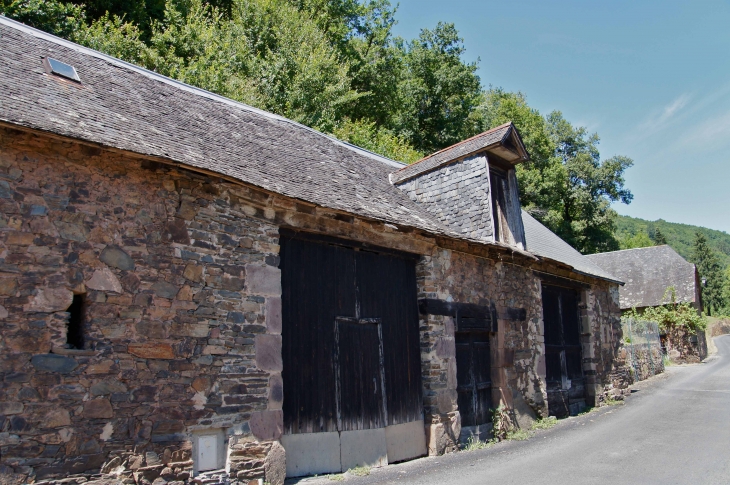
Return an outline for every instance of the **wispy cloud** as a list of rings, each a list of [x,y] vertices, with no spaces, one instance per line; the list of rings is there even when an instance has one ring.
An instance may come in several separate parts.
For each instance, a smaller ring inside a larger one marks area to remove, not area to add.
[[[655,133],[661,130],[675,118],[689,102],[692,96],[688,93],[684,93],[672,101],[663,108],[653,113],[640,123],[638,127],[639,132],[645,137]]]
[[[730,139],[730,112],[725,112],[704,120],[685,132],[682,136],[676,139],[672,145],[672,149],[689,148],[694,146],[695,150],[700,149],[700,145],[704,145],[706,149],[710,149],[718,145],[727,146]]]

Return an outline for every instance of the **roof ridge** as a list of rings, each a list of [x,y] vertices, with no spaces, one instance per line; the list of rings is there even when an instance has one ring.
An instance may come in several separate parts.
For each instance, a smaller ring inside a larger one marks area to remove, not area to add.
[[[656,248],[667,247],[676,253],[679,254],[677,251],[668,244],[663,244],[661,245],[649,246],[634,248],[621,249],[612,251],[607,251],[600,253],[595,253],[584,256],[590,257],[593,256],[598,256],[608,254],[612,254],[620,252],[639,250],[643,250]]]
[[[349,150],[391,166],[402,168],[409,165],[388,158],[348,142],[343,141],[280,115],[257,108],[209,91],[163,75],[123,60],[93,49],[56,36],[4,16],[0,14],[0,23],[14,29],[19,30],[36,37],[97,58],[118,66],[134,71],[149,78],[172,86],[190,93],[239,108],[265,117],[273,120],[293,125],[328,139],[332,142]]]
[[[486,131],[482,132],[471,137],[432,153],[421,159],[411,164],[409,164],[398,170],[400,171],[425,161],[441,153],[454,148],[485,135],[489,134],[513,124],[514,122],[510,121],[498,126],[490,129]]]

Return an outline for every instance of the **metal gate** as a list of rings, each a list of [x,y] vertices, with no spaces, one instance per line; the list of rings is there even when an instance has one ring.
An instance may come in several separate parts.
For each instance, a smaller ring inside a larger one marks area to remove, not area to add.
[[[579,298],[576,289],[542,284],[543,315],[545,332],[546,376],[549,415],[559,417],[578,414],[586,408],[585,385],[582,364],[582,352],[578,305]]]

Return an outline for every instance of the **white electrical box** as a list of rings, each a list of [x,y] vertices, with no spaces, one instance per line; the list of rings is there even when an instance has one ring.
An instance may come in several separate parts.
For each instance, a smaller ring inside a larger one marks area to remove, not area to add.
[[[197,458],[197,471],[204,471],[214,470],[219,468],[219,452],[218,448],[219,444],[219,435],[198,435]]]

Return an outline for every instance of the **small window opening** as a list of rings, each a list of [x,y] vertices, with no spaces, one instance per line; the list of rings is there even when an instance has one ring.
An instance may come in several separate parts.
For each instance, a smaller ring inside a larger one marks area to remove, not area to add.
[[[84,324],[85,302],[84,294],[77,294],[79,295],[74,295],[71,306],[67,310],[70,315],[67,331],[67,343],[71,348],[80,349],[84,349],[84,335],[83,328]]]
[[[43,60],[47,70],[49,73],[72,80],[80,83],[80,79],[74,67],[70,65],[49,57],[48,57]]]

